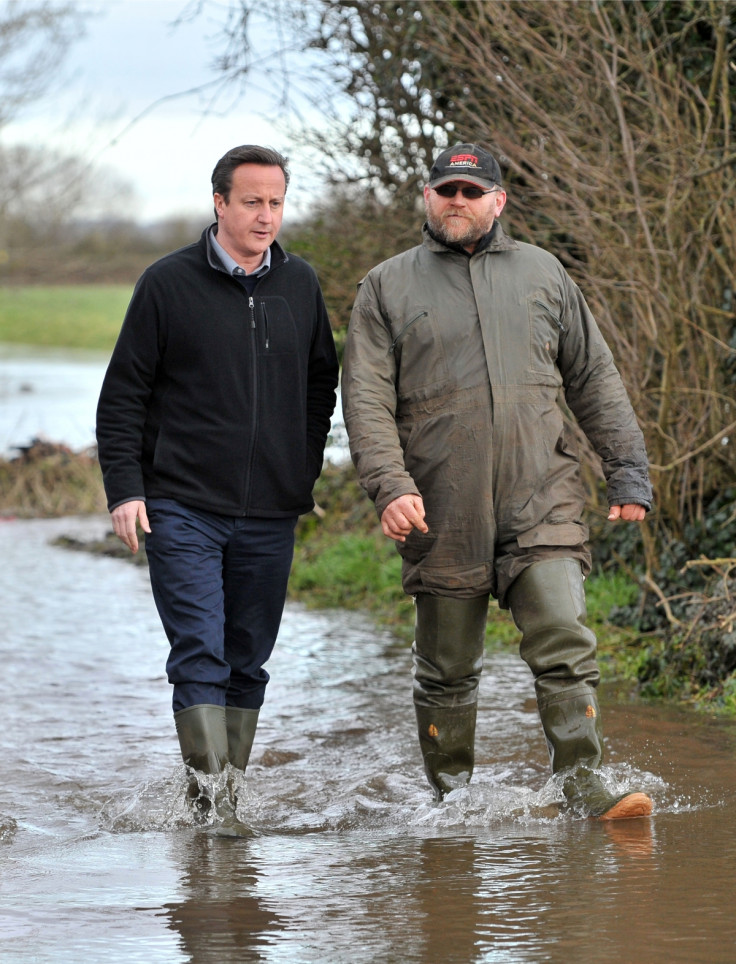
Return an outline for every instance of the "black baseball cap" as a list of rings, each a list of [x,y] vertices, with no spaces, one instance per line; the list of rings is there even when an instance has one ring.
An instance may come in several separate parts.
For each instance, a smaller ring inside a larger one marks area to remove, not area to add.
[[[490,153],[477,145],[464,143],[446,149],[437,156],[431,169],[428,184],[433,188],[452,181],[465,181],[486,188],[501,183],[501,172],[499,164]]]

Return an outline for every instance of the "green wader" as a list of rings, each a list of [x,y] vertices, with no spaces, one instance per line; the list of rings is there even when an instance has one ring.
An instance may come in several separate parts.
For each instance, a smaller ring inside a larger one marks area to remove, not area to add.
[[[438,801],[451,790],[469,783],[473,770],[478,687],[483,665],[483,655],[488,602],[487,596],[470,599],[420,594],[416,598],[416,630],[413,648],[414,668],[414,697],[419,739],[426,774]]]
[[[522,635],[520,653],[534,675],[538,708],[550,755],[553,773],[570,770],[563,783],[563,791],[570,806],[591,816],[609,819],[645,815],[651,812],[651,801],[644,793],[634,792],[614,795],[604,787],[597,771],[603,761],[603,744],[600,712],[595,693],[600,678],[596,657],[596,638],[585,624],[587,614],[581,568],[577,561],[569,559],[553,559],[532,564],[514,582],[508,596],[512,616]]]

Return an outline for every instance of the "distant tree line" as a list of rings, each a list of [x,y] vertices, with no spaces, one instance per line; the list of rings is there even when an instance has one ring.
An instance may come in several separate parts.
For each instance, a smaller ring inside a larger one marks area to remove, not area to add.
[[[159,257],[196,239],[208,221],[191,217],[172,217],[153,224],[142,224],[132,219],[110,217],[96,220],[84,220],[73,217],[54,223],[43,221],[29,221],[22,217],[7,219],[4,223],[7,230],[4,247],[0,247],[0,284],[94,284],[115,283],[133,285],[144,269]]]
[[[165,252],[190,241],[203,225],[195,219],[174,218],[152,227],[140,225],[126,212],[134,210],[134,192],[127,182],[81,155],[52,150],[42,144],[11,144],[0,141],[0,283],[38,283],[133,282],[149,262]],[[50,0],[5,0],[0,3],[0,134],[30,106],[44,96],[53,84],[64,83],[60,73],[71,45],[83,35],[90,9],[75,2],[54,2]],[[88,212],[103,200],[112,214],[103,219],[91,219]]]

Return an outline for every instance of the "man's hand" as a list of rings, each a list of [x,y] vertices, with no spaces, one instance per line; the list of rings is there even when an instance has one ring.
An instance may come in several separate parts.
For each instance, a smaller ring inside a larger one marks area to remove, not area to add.
[[[608,521],[615,521],[619,519],[626,521],[639,522],[645,518],[646,510],[644,506],[637,504],[627,504],[611,506],[609,510]]]
[[[114,532],[121,541],[130,548],[132,553],[136,553],[139,547],[136,526],[138,520],[143,531],[147,533],[151,531],[146,512],[145,501],[135,500],[118,505],[111,513],[111,518]]]
[[[428,527],[424,520],[425,512],[422,497],[416,494],[407,494],[396,499],[387,506],[381,517],[382,530],[386,536],[398,542],[405,542],[407,535],[415,528],[422,532],[428,532]]]

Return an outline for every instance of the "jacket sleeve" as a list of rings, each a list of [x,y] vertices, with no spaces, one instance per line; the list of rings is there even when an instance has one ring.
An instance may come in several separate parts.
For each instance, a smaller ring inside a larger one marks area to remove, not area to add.
[[[648,472],[648,460],[644,439],[624,385],[609,349],[580,290],[569,277],[565,276],[565,309],[561,320],[564,327],[558,360],[564,383],[566,402],[601,460],[607,487],[609,505],[640,504],[650,510],[652,502],[652,489]]]
[[[316,480],[322,469],[325,447],[336,402],[336,390],[339,379],[339,369],[333,334],[324,302],[318,283],[316,286],[314,313],[315,321],[308,366],[307,403],[307,445],[313,478]]]
[[[159,358],[159,318],[152,286],[144,273],[136,286],[104,378],[98,403],[96,429],[99,458],[109,509],[130,500],[145,498],[141,461],[145,423]]]
[[[397,404],[395,355],[391,350],[391,338],[380,309],[379,279],[370,274],[360,285],[350,320],[344,351],[342,382],[342,403],[351,456],[356,467],[360,484],[374,502],[379,518],[389,503],[405,494],[421,494],[406,469],[395,418]]]

